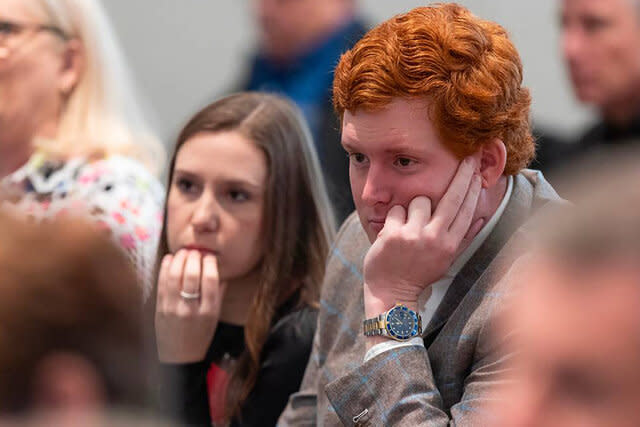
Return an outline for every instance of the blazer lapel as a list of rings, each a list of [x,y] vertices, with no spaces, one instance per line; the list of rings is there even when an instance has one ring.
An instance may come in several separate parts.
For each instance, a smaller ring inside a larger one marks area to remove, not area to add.
[[[469,290],[478,280],[497,255],[514,232],[529,216],[533,202],[534,193],[531,183],[517,174],[514,178],[514,185],[511,197],[500,219],[492,232],[455,277],[444,297],[423,333],[423,337],[426,348],[430,346]]]

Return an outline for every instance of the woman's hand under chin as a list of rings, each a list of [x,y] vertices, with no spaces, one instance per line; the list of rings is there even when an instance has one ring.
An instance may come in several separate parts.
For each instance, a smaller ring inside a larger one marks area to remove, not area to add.
[[[155,327],[158,355],[161,362],[168,363],[192,363],[204,360],[218,325],[226,284],[220,282],[216,257],[209,254],[202,255],[199,251],[180,250],[174,255],[168,254],[163,259],[158,280],[157,303],[155,317]]]

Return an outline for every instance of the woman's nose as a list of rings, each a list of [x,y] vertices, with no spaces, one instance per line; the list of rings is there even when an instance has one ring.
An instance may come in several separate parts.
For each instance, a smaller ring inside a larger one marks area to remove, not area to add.
[[[219,217],[220,207],[214,197],[210,195],[203,195],[198,202],[192,217],[192,225],[197,231],[206,232],[216,231],[219,226]]]

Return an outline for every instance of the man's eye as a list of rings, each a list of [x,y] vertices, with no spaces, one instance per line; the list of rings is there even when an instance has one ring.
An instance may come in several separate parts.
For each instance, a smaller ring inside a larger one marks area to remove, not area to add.
[[[610,22],[604,19],[593,17],[584,20],[583,22],[584,28],[586,32],[591,33],[596,32],[605,28],[609,26]]]
[[[396,159],[396,163],[398,166],[405,167],[412,165],[415,162],[411,159],[403,157],[400,157]]]
[[[350,160],[355,163],[362,163],[366,161],[366,157],[364,154],[360,153],[350,153],[349,156]]]
[[[15,33],[19,30],[18,29],[16,25],[12,23],[4,21],[0,21],[0,34],[5,35],[10,35]]]

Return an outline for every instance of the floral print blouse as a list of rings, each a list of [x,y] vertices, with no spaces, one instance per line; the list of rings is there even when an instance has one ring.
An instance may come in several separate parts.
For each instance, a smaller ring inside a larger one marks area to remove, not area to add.
[[[136,268],[143,286],[145,300],[150,293],[158,241],[161,230],[164,194],[163,186],[145,167],[133,159],[117,155],[91,161],[81,158],[73,158],[64,162],[48,160],[43,153],[35,153],[24,166],[10,175],[0,180],[0,207],[13,210],[37,222],[69,215],[89,217],[99,227],[108,232],[123,249]]]

